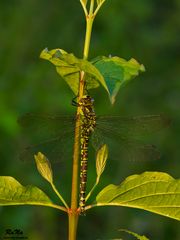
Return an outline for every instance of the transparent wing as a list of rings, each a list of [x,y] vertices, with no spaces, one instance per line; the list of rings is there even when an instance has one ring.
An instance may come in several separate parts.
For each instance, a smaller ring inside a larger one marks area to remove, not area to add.
[[[139,140],[134,140],[132,141],[128,139],[117,138],[113,138],[111,133],[104,131],[101,132],[99,129],[96,129],[92,135],[91,142],[96,151],[104,144],[106,143],[108,145],[109,153],[109,160],[128,161],[136,162],[143,161],[150,161],[155,160],[160,158],[160,153],[156,146],[152,144],[146,144]]]
[[[51,139],[46,141],[43,141],[38,144],[26,145],[26,146],[21,149],[23,149],[20,153],[20,160],[24,162],[30,162],[34,161],[34,154],[37,154],[38,152],[42,152],[50,161],[51,162],[55,163],[60,162],[69,161],[72,156],[73,140],[74,142],[73,132],[69,132],[67,135],[67,133],[56,138]]]
[[[143,116],[130,117],[110,116],[101,116],[97,118],[97,127],[102,129],[106,129],[112,133],[112,135],[118,135],[122,137],[129,138],[136,138],[150,134],[151,134],[160,130],[170,125],[170,119],[163,115],[147,115]]]
[[[46,115],[34,114],[30,113],[32,114],[27,114],[21,117],[18,122],[22,126],[24,130],[23,145],[22,150],[20,154],[20,159],[23,161],[34,161],[34,154],[37,154],[39,151],[46,155],[51,162],[58,162],[66,160],[69,160],[69,158],[72,158],[72,152],[74,137],[74,121],[72,116],[60,116]]]
[[[102,144],[106,143],[109,145],[110,157],[114,159],[125,158],[134,161],[156,159],[160,156],[159,152],[155,146],[150,144],[143,144],[139,137],[155,132],[163,128],[168,126],[170,122],[169,119],[162,115],[149,115],[145,116],[131,117],[107,116],[103,116],[97,117],[97,126],[92,136],[92,142],[97,150]],[[52,161],[57,162],[68,159],[72,156],[72,150],[74,138],[74,128],[75,118],[71,116],[67,116],[40,114],[34,114],[30,113],[21,117],[18,122],[25,130],[26,135],[30,138],[31,142],[24,150],[21,155],[21,159],[25,160],[34,160],[33,156],[37,151],[41,151]],[[26,137],[22,140],[25,141]]]
[[[169,119],[162,115],[148,115],[146,116],[130,117],[108,116],[101,116],[97,118],[97,126],[92,136],[92,140],[93,146],[97,149],[103,144],[105,143],[109,145],[109,150],[110,158],[115,159],[127,159],[133,161],[137,161],[152,160],[160,158],[160,153],[156,147],[152,144],[147,144],[143,143],[141,137],[152,133],[167,127],[170,123]]]
[[[33,143],[37,141],[48,140],[52,138],[55,138],[65,133],[68,129],[73,128],[75,120],[75,117],[71,116],[52,115],[46,114],[41,114],[27,113],[18,119],[18,124],[22,127],[23,131],[23,133],[27,135],[29,139],[32,139]]]

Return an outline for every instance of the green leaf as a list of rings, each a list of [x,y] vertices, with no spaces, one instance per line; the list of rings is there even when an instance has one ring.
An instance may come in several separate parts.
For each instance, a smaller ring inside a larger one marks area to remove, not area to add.
[[[41,190],[38,188],[34,186],[30,186],[30,185],[25,187],[20,184],[17,180],[12,177],[8,176],[0,176],[0,205],[22,205],[26,204],[31,205],[48,205],[46,206],[52,205],[52,203],[48,196]]]
[[[108,154],[108,149],[106,144],[105,144],[98,150],[96,158],[96,165],[97,179],[96,181],[98,184],[100,177],[104,171],[106,165]]]
[[[98,57],[94,59],[91,61],[94,65],[100,72],[104,78],[110,95],[110,98],[112,105],[115,101],[116,95],[117,95],[121,87],[129,81],[139,74],[139,72],[144,72],[145,70],[144,66],[138,63],[135,59],[131,59],[128,61],[122,58],[116,57],[109,57],[101,56],[103,57]]]
[[[169,175],[165,173],[157,172],[146,172],[139,175],[134,175],[130,176],[118,186],[111,184],[106,187],[97,195],[96,200],[96,204],[92,206],[103,206],[107,205],[112,206],[123,206],[142,209],[162,215],[175,219],[180,220],[180,180],[175,180]],[[91,206],[88,207],[91,208]]]
[[[41,58],[49,61],[56,66],[56,69],[60,76],[65,79],[65,80],[70,87],[76,96],[78,94],[79,84],[80,72],[84,72],[85,73],[85,77],[87,89],[98,88],[100,82],[104,88],[108,91],[105,81],[103,77],[95,66],[86,60],[76,58],[73,54],[69,54],[63,50],[61,49],[54,49],[50,51],[49,52],[47,48],[41,52],[40,56]]]
[[[144,236],[141,236],[131,231],[125,229],[121,229],[118,231],[122,231],[130,234],[130,235],[134,235],[133,236],[137,238],[135,239],[142,240],[150,240],[148,238],[143,235]]]
[[[38,152],[38,154],[34,156],[36,163],[37,168],[42,177],[46,179],[48,182],[53,183],[53,177],[51,165],[49,161],[46,157],[45,155],[44,155],[40,152]]]

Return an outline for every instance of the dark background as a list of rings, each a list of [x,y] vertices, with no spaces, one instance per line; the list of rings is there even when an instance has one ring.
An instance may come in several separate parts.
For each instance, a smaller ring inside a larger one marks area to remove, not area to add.
[[[145,65],[146,71],[120,91],[115,105],[111,107],[104,89],[98,89],[90,92],[95,100],[97,113],[132,115],[166,113],[172,120],[171,127],[152,137],[153,143],[157,145],[162,153],[161,159],[152,163],[129,164],[128,162],[119,163],[115,162],[109,163],[102,179],[104,185],[110,183],[117,184],[129,175],[146,171],[162,171],[167,172],[175,178],[179,178],[180,168],[179,162],[180,150],[180,62],[180,0],[128,0],[124,1],[116,0],[107,1],[95,20],[90,52],[90,59],[99,55],[116,55],[128,59],[133,57]],[[34,165],[23,164],[16,159],[20,141],[20,130],[17,123],[17,117],[26,112],[41,111],[67,113],[73,113],[75,108],[71,106],[71,100],[74,96],[69,88],[56,72],[53,66],[39,58],[40,51],[46,47],[50,49],[61,48],[69,52],[73,52],[77,57],[82,57],[85,28],[84,15],[78,0],[25,0],[0,0],[0,7],[0,175],[9,175],[14,177],[24,185],[33,184],[42,188],[45,192],[52,193],[47,183],[39,176]],[[85,239],[89,240],[98,239],[120,238],[120,234],[116,230],[124,228],[146,235],[151,239],[166,240],[180,240],[180,226],[178,221],[144,211],[133,209],[108,207],[106,208],[95,208],[87,213],[87,217],[81,217],[79,222],[78,239]],[[1,234],[8,228],[14,229],[18,228],[23,230],[25,235],[34,240],[59,239],[67,239],[67,217],[62,213],[49,208],[24,206],[0,207],[0,230]],[[63,183],[60,176],[56,176],[56,184],[62,191],[67,200],[71,178]],[[94,174],[91,168],[89,175],[90,183],[93,183]],[[125,235],[121,234],[126,239],[131,239]],[[66,170],[70,173],[70,169]]]

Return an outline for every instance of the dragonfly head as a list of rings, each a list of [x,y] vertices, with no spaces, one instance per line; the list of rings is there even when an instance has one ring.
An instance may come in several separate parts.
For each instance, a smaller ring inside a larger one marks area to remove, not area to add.
[[[82,106],[92,106],[94,102],[94,99],[90,97],[92,96],[87,95],[85,95],[80,99],[79,104]]]

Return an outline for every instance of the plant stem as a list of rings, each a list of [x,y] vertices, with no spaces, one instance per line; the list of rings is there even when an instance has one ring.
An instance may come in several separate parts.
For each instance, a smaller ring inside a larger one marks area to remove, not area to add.
[[[71,212],[69,214],[68,212],[69,222],[69,231],[68,235],[69,233],[69,238],[67,239],[72,240],[76,240],[77,231],[78,219],[78,214],[73,214],[75,213]]]
[[[73,161],[72,178],[72,184],[71,201],[71,208],[72,212],[76,212],[77,207],[78,191],[78,177],[79,159],[79,136],[80,132],[79,125],[79,120],[80,122],[78,111],[79,113],[79,107],[77,110],[76,118],[77,116],[75,130],[74,146]]]
[[[78,193],[79,167],[80,137],[80,106],[77,107],[76,120],[75,133],[74,142],[73,163],[72,176],[72,180],[71,201],[71,209],[70,209],[68,214],[69,220],[69,240],[76,240],[78,222],[79,214],[77,210],[78,206]],[[94,0],[91,0],[90,10],[89,15],[86,16],[86,33],[84,47],[83,57],[84,59],[88,59],[89,49],[91,37],[92,28],[94,17],[93,13],[94,5]],[[80,73],[79,82],[78,103],[81,98],[82,98],[84,94],[85,78],[85,74],[82,70]]]
[[[84,11],[86,17],[88,14],[86,7],[83,2],[83,0],[80,0],[80,2]]]
[[[69,220],[69,240],[75,240],[76,238],[77,231],[78,217],[77,206],[78,208],[78,188],[79,170],[78,172],[79,164],[79,138],[80,130],[79,125],[80,121],[79,114],[79,107],[77,108],[75,132],[74,146],[73,161],[72,180],[71,202],[71,208],[68,214]]]
[[[90,44],[92,29],[94,19],[94,15],[95,14],[91,13],[91,9],[90,12],[90,14],[86,16],[86,32],[85,39],[84,48],[84,52],[83,57],[85,60],[88,59]],[[93,7],[92,5],[91,7]]]
[[[90,6],[89,15],[92,15],[94,10],[94,0],[91,0]]]
[[[77,228],[79,214],[77,210],[78,204],[78,191],[79,167],[79,156],[80,140],[79,142],[80,134],[80,108],[78,105],[77,109],[76,118],[75,135],[74,144],[73,163],[72,182],[71,201],[71,208],[69,212],[69,240],[76,240]],[[79,90],[79,94],[78,101],[83,96],[84,90],[84,72],[80,72]]]

